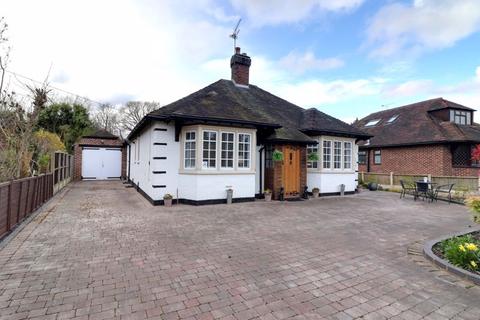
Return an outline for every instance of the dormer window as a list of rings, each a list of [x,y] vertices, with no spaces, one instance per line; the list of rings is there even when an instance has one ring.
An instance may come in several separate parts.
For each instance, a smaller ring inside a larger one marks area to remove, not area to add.
[[[395,121],[398,117],[400,115],[396,114],[398,115],[395,115],[391,117],[387,120],[387,123],[391,123]]]
[[[471,125],[471,112],[469,111],[451,109],[450,112],[450,121],[461,125]]]
[[[379,123],[381,119],[374,119],[376,120],[371,120],[366,123],[365,126],[366,127],[374,126],[378,124]]]

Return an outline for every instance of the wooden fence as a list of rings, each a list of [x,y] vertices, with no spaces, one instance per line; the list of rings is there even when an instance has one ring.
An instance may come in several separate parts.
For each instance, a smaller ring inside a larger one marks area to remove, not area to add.
[[[412,183],[418,180],[422,180],[426,177],[433,182],[439,185],[454,184],[454,190],[459,191],[471,191],[469,192],[479,191],[480,183],[480,178],[478,177],[445,176],[433,176],[429,174],[421,175],[399,175],[392,173],[375,173],[359,172],[359,183],[364,183],[375,182],[383,186],[400,187],[400,179],[408,183]]]
[[[58,192],[60,190],[65,186],[72,180],[73,174],[73,160],[74,162],[73,156],[65,153],[60,152],[56,152],[52,160],[51,165],[51,171],[53,174],[54,183],[53,187],[54,193]]]
[[[52,157],[51,173],[6,182],[0,184],[0,239],[10,232],[23,220],[40,207],[71,180],[73,169],[73,159],[71,155],[58,152]]]

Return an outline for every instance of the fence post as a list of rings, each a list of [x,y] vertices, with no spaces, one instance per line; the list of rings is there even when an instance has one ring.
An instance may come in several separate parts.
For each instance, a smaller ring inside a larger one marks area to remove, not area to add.
[[[20,189],[18,197],[18,205],[17,214],[16,223],[19,223],[21,219],[20,220],[21,208],[22,199],[23,187],[23,181],[21,181],[19,182],[20,186]]]
[[[390,172],[390,188],[392,188],[394,184],[394,173],[392,172]]]
[[[362,181],[362,183],[365,183],[365,178],[363,170],[361,173]]]
[[[12,181],[10,181],[8,188],[7,207],[7,232],[11,230],[11,224],[12,206]]]

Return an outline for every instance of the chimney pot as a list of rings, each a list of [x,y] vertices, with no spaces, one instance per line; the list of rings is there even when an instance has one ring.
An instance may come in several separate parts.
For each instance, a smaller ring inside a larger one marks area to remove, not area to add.
[[[236,54],[240,54],[241,48],[239,47],[235,47],[235,52]]]

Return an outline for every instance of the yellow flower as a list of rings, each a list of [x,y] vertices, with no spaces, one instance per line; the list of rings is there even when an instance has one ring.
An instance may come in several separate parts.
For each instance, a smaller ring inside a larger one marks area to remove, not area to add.
[[[459,245],[459,247],[458,247],[460,251],[465,252],[466,250],[464,246],[463,245]]]
[[[465,246],[465,248],[471,251],[477,251],[478,249],[477,245],[476,245],[473,243],[466,243]]]
[[[477,268],[477,263],[476,262],[472,260],[471,262],[470,260],[470,264],[473,268]]]

